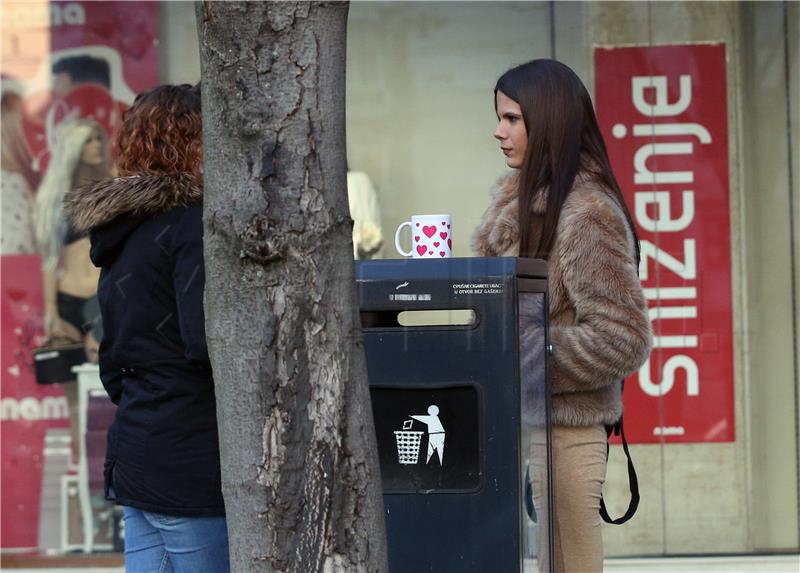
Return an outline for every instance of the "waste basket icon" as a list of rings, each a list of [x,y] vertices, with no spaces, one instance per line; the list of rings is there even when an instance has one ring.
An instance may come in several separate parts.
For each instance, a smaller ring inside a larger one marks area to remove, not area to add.
[[[395,431],[398,459],[399,463],[405,465],[414,464],[418,463],[419,459],[420,446],[422,441],[423,431],[413,431],[409,429],[412,425],[413,420],[408,420],[403,426],[404,430]]]

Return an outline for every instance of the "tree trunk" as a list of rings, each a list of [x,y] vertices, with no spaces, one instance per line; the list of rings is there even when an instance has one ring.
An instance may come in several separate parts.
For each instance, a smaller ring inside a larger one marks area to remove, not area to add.
[[[202,71],[205,194],[204,205],[206,272],[205,306],[207,335],[215,379],[222,468],[222,485],[226,506],[233,572],[316,572],[387,571],[380,478],[355,288],[346,180],[345,135],[345,55],[347,3],[205,2],[197,5]]]

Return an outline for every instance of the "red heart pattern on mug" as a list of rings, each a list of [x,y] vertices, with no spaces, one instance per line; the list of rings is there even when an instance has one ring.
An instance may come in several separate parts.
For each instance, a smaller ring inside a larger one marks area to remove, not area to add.
[[[399,227],[395,237],[397,250],[405,256],[411,256],[412,252],[415,258],[444,258],[453,256],[452,251],[452,236],[449,215],[443,218],[427,216],[415,216],[413,220],[407,222]],[[413,230],[410,234],[412,239],[411,252],[403,251],[399,240],[400,232],[404,225],[408,225]]]

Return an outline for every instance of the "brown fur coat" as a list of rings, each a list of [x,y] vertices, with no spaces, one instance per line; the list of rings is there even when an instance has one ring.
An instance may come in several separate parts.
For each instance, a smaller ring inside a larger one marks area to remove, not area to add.
[[[561,211],[555,240],[548,263],[550,341],[554,349],[551,374],[553,423],[557,425],[582,426],[614,423],[622,413],[620,380],[637,370],[650,354],[652,336],[647,307],[638,277],[633,239],[622,210],[613,198],[591,174],[580,173]],[[500,178],[491,190],[491,202],[472,238],[473,249],[481,256],[517,256],[519,252],[518,193],[519,174],[515,171]],[[540,236],[547,200],[546,191],[540,191],[532,203],[533,237]]]

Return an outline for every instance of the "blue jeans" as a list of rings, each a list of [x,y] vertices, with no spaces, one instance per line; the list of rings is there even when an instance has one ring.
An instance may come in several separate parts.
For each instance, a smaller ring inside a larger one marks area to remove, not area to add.
[[[125,573],[229,573],[228,539],[225,517],[179,517],[150,512],[130,507],[124,506],[125,542]]]

